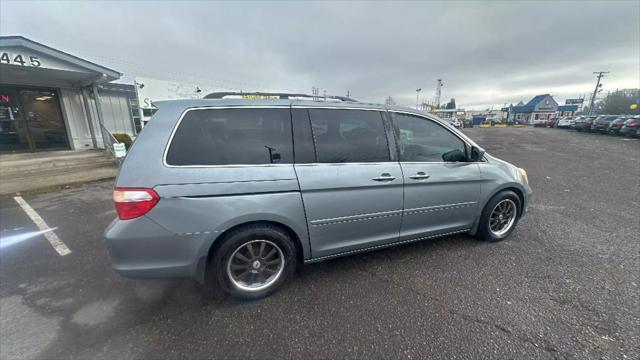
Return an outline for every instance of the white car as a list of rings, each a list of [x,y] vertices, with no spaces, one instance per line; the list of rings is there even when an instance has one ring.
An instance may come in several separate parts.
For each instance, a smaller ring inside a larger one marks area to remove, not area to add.
[[[564,117],[559,120],[556,127],[559,128],[570,128],[572,124],[573,126],[574,121],[574,117]]]
[[[456,128],[462,128],[462,122],[456,118],[451,118],[453,119],[447,119],[449,123],[455,127]]]

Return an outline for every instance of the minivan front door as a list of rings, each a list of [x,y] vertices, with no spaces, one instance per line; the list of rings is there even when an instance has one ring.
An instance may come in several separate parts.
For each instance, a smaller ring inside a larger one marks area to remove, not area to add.
[[[477,217],[481,178],[478,163],[466,162],[465,151],[465,143],[445,127],[427,118],[401,113],[392,113],[393,124],[398,138],[400,162],[404,176],[404,208],[402,225],[400,235],[401,240],[469,230]]]
[[[375,110],[329,109],[293,109],[294,119],[294,142],[301,141],[297,128],[308,126],[309,118],[313,127],[313,137],[309,140],[315,147],[313,158],[305,163],[298,163],[297,156],[295,168],[300,186],[307,219],[313,259],[315,259],[395,242],[398,238],[402,216],[403,197],[403,184],[401,168],[397,161],[391,161],[389,148],[383,120],[383,111]],[[296,157],[299,152],[296,145]]]

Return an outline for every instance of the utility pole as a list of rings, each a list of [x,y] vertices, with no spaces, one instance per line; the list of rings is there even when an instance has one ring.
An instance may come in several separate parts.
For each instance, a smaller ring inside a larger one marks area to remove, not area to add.
[[[442,80],[443,79],[437,79],[436,98],[436,106],[438,109],[440,105],[441,93],[441,89],[443,85]]]
[[[419,94],[422,89],[423,88],[420,88],[416,89],[416,110],[418,110],[419,102]]]
[[[594,107],[596,96],[600,87],[601,87],[601,83],[600,82],[602,77],[606,77],[604,75],[609,73],[609,71],[601,71],[597,72],[593,72],[593,74],[597,74],[597,82],[593,93],[590,101],[589,110],[589,115],[593,115],[594,113]]]

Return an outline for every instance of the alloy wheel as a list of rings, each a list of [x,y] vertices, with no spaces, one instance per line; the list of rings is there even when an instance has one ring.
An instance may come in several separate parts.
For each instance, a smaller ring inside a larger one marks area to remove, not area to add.
[[[515,222],[517,214],[517,207],[514,201],[510,199],[502,199],[494,208],[490,216],[489,223],[489,227],[491,232],[495,237],[499,238],[505,235],[513,226]]]
[[[239,246],[231,255],[227,263],[227,274],[232,284],[239,289],[246,291],[259,291],[264,289],[275,283],[282,274],[285,264],[284,255],[281,249],[274,243],[268,240],[253,240]]]

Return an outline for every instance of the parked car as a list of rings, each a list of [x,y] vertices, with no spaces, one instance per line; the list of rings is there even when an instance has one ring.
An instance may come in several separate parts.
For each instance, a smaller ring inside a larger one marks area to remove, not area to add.
[[[106,229],[105,238],[114,268],[123,276],[135,278],[187,277],[196,279],[217,295],[248,299],[261,298],[273,292],[292,276],[299,265],[445,235],[468,233],[487,241],[499,241],[509,236],[527,210],[531,190],[524,170],[488,154],[472,140],[437,117],[413,109],[354,102],[328,102],[289,98],[283,93],[273,100],[229,99],[210,93],[209,99],[157,102],[158,111],[140,134],[121,165],[113,194],[118,217]]]
[[[624,123],[619,132],[622,135],[631,136],[635,136],[635,135],[637,131],[640,127],[640,116],[634,116],[634,117],[627,119]]]
[[[572,128],[570,127],[574,124],[575,118],[571,116],[567,117],[564,117],[560,119],[556,125],[557,128]]]
[[[555,127],[557,124],[559,120],[558,118],[553,118],[551,119],[550,119],[545,122],[545,126],[551,128]]]
[[[578,130],[579,127],[581,127],[585,120],[587,116],[579,116],[574,119],[570,126],[570,129],[577,130]]]
[[[628,118],[623,116],[624,117],[619,117],[612,121],[609,125],[607,132],[612,135],[618,135],[624,123]]]
[[[618,116],[616,115],[603,115],[595,118],[592,123],[591,127],[591,131],[594,132],[598,132],[603,133],[607,132],[609,126],[614,120],[618,118]]]
[[[462,122],[456,118],[451,118],[453,119],[447,119],[448,122],[453,126],[458,129],[462,128],[463,126]]]
[[[593,121],[596,117],[597,116],[588,116],[583,119],[579,120],[581,121],[576,120],[574,128],[578,131],[587,131],[587,132],[591,131],[591,128]]]

